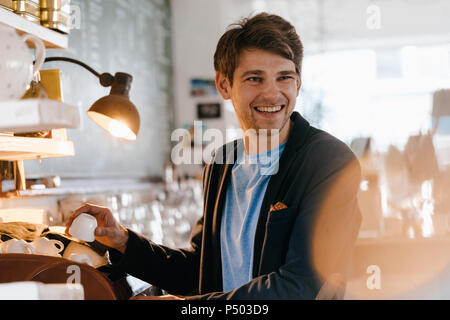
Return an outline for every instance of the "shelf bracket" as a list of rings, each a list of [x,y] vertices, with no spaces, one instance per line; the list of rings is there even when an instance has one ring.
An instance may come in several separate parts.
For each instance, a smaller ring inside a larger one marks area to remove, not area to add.
[[[17,191],[22,190],[26,190],[26,181],[24,165],[23,160],[13,161],[14,165],[14,172],[15,190]]]

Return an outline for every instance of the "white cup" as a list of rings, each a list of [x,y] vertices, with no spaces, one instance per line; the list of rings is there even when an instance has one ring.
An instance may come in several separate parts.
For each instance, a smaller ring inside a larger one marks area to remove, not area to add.
[[[61,241],[53,239],[50,239],[43,237],[32,242],[33,247],[35,248],[35,252],[36,254],[53,256],[61,257],[60,252],[64,249],[64,245]]]
[[[0,83],[0,101],[18,100],[24,95],[28,88],[30,83],[38,74],[40,68],[44,62],[46,54],[46,50],[43,42],[38,37],[28,34],[21,36],[12,28],[6,25],[0,24],[0,39],[2,39],[0,46],[0,68],[1,72]],[[36,61],[33,65],[33,56],[25,41],[29,41],[33,42],[36,49]]]
[[[69,260],[80,263],[83,263],[93,267],[93,265],[88,255],[86,254],[79,254],[73,253],[69,255]]]
[[[84,300],[84,288],[82,284],[78,283],[73,283],[50,284],[33,281],[17,281],[19,282],[0,283],[0,300]]]
[[[84,300],[84,288],[82,284],[78,283],[63,283],[53,284],[41,283],[37,283],[38,287],[38,299],[41,300]]]
[[[30,254],[34,254],[35,250],[33,246],[29,243],[24,240],[12,239],[9,240],[1,244],[1,249],[3,253],[11,253]]]
[[[39,300],[38,283],[33,281],[13,281],[15,282],[1,283],[0,286],[0,300]]]
[[[84,241],[89,242],[93,242],[95,239],[95,235],[94,233],[97,226],[97,221],[95,217],[86,213],[82,213],[74,219],[69,230],[70,235]]]
[[[71,256],[74,255],[87,255],[89,258],[89,260],[94,268],[97,268],[101,266],[109,264],[106,258],[100,255],[92,249],[86,245],[78,243],[75,241],[71,241],[67,246],[63,254],[63,258],[71,260]]]

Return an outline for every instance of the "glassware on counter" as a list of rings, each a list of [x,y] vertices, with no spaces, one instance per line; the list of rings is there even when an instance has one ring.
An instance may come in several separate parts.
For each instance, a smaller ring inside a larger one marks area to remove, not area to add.
[[[157,184],[149,190],[136,192],[125,192],[118,194],[97,194],[92,196],[82,195],[75,195],[59,200],[59,222],[63,225],[73,211],[86,202],[109,208],[116,219],[123,225],[147,237],[156,243],[174,247],[188,247],[191,229],[202,214],[203,206],[202,184],[199,180],[182,180],[175,184],[171,184],[171,188],[167,188],[166,184]]]

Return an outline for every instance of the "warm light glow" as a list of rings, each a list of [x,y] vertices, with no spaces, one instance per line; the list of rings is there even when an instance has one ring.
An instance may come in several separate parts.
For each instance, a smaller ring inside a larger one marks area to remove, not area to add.
[[[348,245],[351,240],[350,235],[354,235],[354,221],[353,216],[347,214],[347,210],[353,210],[352,206],[343,202],[342,197],[347,195],[345,191],[351,186],[350,182],[359,168],[355,166],[350,165],[341,171],[340,175],[330,187],[317,212],[311,243],[313,260],[316,271],[322,278],[327,280],[338,270],[339,262],[350,263],[350,272],[345,293],[345,299],[410,299],[410,297],[423,297],[422,292],[438,282],[448,269],[450,258],[450,254],[445,246],[448,237],[438,237],[433,240],[428,238],[436,235],[434,218],[440,214],[434,214],[433,181],[429,180],[422,182],[420,191],[415,196],[416,207],[409,208],[408,212],[412,216],[401,215],[400,224],[400,234],[390,236],[389,217],[393,218],[394,214],[384,217],[383,224],[386,229],[382,229],[384,236],[377,238],[365,238],[361,237],[357,240],[354,248],[347,254]],[[438,226],[442,232],[446,232],[447,226]],[[358,202],[362,199],[358,197]]]
[[[123,123],[117,120],[111,118],[99,113],[91,111],[86,112],[90,118],[100,126],[107,131],[112,135],[116,137],[125,139],[130,140],[136,140],[136,135]]]
[[[116,120],[112,119],[109,124],[109,129],[108,131],[114,136],[120,138],[124,138],[129,140],[133,140],[137,138],[135,136],[128,127],[124,124],[123,123]]]

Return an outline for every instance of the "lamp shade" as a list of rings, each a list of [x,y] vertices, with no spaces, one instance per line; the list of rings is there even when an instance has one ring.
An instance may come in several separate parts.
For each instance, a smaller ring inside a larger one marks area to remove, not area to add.
[[[140,118],[136,107],[130,100],[128,95],[132,79],[130,75],[123,73],[117,73],[114,78],[111,91],[109,95],[99,99],[93,104],[87,113],[90,118],[100,126],[111,134],[116,137],[123,138],[129,140],[136,140],[140,126]]]

